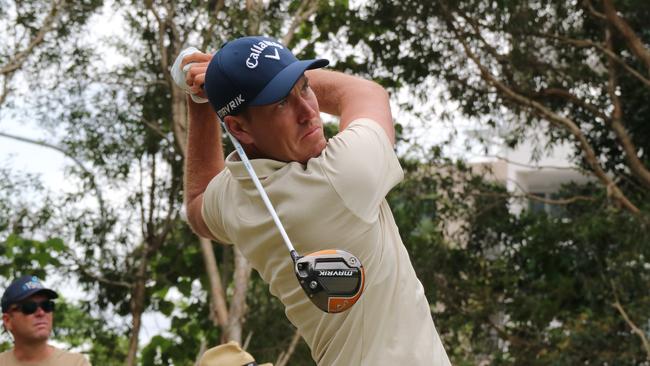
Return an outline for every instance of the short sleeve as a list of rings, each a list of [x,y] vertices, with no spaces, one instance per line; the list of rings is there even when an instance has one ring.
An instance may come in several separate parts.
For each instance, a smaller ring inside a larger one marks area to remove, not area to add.
[[[403,179],[403,172],[391,143],[382,127],[375,121],[366,118],[353,121],[348,127],[330,140],[320,159],[323,172],[348,209],[365,221],[372,221],[378,214],[380,205],[390,190]]]
[[[80,359],[78,365],[81,366],[91,366],[91,364],[85,356],[81,355],[80,354]]]
[[[222,174],[218,174],[208,185],[204,193],[201,211],[204,222],[216,240],[224,244],[231,243],[225,230],[224,217],[221,211],[222,207],[223,206],[218,203],[226,201],[221,196],[226,189],[220,189],[220,184],[225,184]]]

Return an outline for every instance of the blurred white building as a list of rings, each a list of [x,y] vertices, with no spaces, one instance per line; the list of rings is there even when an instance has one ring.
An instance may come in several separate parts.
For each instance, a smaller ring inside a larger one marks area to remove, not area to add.
[[[545,146],[544,135],[540,133],[532,138],[526,140],[513,149],[503,145],[496,149],[496,154],[482,159],[483,161],[471,164],[475,171],[485,171],[488,178],[503,183],[508,191],[523,196],[530,194],[547,199],[557,198],[557,193],[563,184],[574,182],[582,185],[594,179],[581,171],[572,160],[573,151],[571,146],[567,143],[555,146],[550,149],[536,149],[536,146]],[[512,200],[510,208],[513,213],[519,213],[525,209],[536,211],[545,211],[550,214],[557,212],[558,206],[532,199]]]

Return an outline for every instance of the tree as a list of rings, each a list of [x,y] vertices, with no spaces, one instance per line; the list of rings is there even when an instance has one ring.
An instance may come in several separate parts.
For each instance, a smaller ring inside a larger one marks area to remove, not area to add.
[[[524,137],[523,132],[532,128],[542,128],[552,144],[563,141],[571,142],[582,167],[607,188],[613,203],[637,215],[642,214],[639,205],[646,200],[650,181],[648,157],[643,152],[648,150],[648,133],[643,112],[649,91],[648,56],[648,36],[643,27],[645,18],[650,10],[645,2],[584,1],[571,3],[525,2],[493,2],[475,0],[455,2],[445,1],[431,3],[374,1],[351,22],[351,42],[364,44],[372,50],[361,67],[376,74],[390,72],[396,84],[416,85],[432,75],[447,85],[449,98],[459,103],[462,114],[479,119],[491,127],[506,127],[510,132],[506,142],[513,146]],[[418,90],[425,99],[428,85]]]
[[[0,13],[0,21],[3,31],[3,40],[0,50],[0,108],[24,95],[29,92],[17,86],[23,83],[19,79],[37,82],[39,88],[48,88],[56,85],[56,80],[52,78],[42,78],[43,75],[55,76],[57,67],[64,65],[68,55],[73,52],[70,48],[62,46],[69,42],[74,41],[93,12],[102,5],[102,1],[92,0],[78,1],[72,2],[64,0],[36,0],[16,2],[11,1],[3,3],[3,9]],[[49,84],[50,80],[55,83]]]
[[[407,217],[413,221],[397,219],[411,251],[427,253],[413,258],[426,258],[427,263],[415,264],[436,311],[455,363],[534,364],[618,363],[639,364],[650,356],[647,335],[647,296],[638,296],[647,289],[647,252],[640,238],[648,237],[648,136],[646,106],[648,98],[648,33],[643,26],[649,10],[646,2],[576,1],[571,3],[537,2],[440,1],[435,3],[374,1],[342,22],[349,28],[350,43],[369,50],[360,61],[350,58],[347,67],[384,78],[389,74],[388,87],[411,86],[427,102],[431,88],[428,80],[444,83],[447,90],[442,96],[458,103],[460,112],[489,128],[508,131],[503,142],[513,147],[533,131],[542,131],[549,142],[543,149],[565,141],[572,144],[577,164],[595,179],[596,185],[567,187],[555,204],[564,204],[564,217],[549,217],[525,213],[517,217],[506,211],[510,193],[467,176],[453,183],[454,190],[442,184],[451,179],[426,170],[412,195],[429,199],[421,186],[431,180],[435,208],[426,219],[420,219],[415,208],[421,203],[411,202]],[[465,209],[461,222],[463,235],[445,240],[437,217],[453,207]],[[445,168],[458,171],[457,165]]]
[[[103,224],[108,231],[106,242],[97,239],[94,225],[83,220],[69,232],[84,249],[83,258],[76,259],[81,280],[93,291],[99,291],[99,306],[115,306],[121,315],[131,316],[130,341],[127,364],[135,364],[137,357],[138,337],[142,314],[149,309],[171,314],[169,299],[163,298],[170,288],[182,289],[192,282],[191,271],[182,274],[164,267],[170,265],[193,269],[206,268],[207,277],[201,277],[201,281],[209,290],[212,310],[209,319],[221,329],[218,335],[221,342],[232,339],[243,342],[243,329],[247,308],[245,300],[250,279],[251,268],[236,249],[229,247],[214,249],[208,240],[194,237],[185,229],[181,213],[182,202],[181,185],[187,120],[184,94],[174,86],[169,73],[169,68],[175,57],[184,46],[191,44],[207,49],[221,43],[226,39],[247,33],[285,34],[285,42],[291,45],[297,43],[297,36],[309,39],[316,30],[304,22],[320,8],[324,11],[335,5],[303,1],[275,1],[269,3],[250,1],[243,5],[219,2],[144,2],[117,2],[128,29],[128,37],[114,39],[115,50],[125,56],[128,61],[113,72],[97,68],[85,72],[88,77],[71,86],[70,93],[78,99],[68,104],[60,125],[66,132],[63,143],[67,151],[92,166],[95,178],[122,190],[126,198],[110,211],[116,214]],[[192,350],[200,354],[201,343],[216,342],[215,333],[208,331],[203,334],[195,334]],[[166,343],[157,337],[155,343],[162,347]],[[232,286],[232,296],[226,296],[226,289]],[[175,261],[190,258],[191,264]],[[119,206],[134,210],[117,210]],[[201,248],[199,257],[194,246]],[[175,256],[173,262],[164,256]],[[221,253],[221,258],[215,258],[215,253]]]

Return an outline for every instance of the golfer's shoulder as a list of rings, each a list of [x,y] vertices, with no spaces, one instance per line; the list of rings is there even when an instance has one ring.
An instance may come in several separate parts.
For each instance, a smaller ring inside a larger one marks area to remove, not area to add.
[[[338,135],[344,135],[348,132],[350,132],[363,137],[374,138],[378,139],[387,144],[392,145],[385,131],[380,123],[370,118],[362,117],[364,118],[358,118],[352,121],[345,130],[341,131]]]
[[[206,188],[205,192],[206,194],[209,190],[211,193],[215,193],[229,186],[231,182],[235,180],[231,171],[229,167],[227,166],[211,179]]]
[[[379,124],[373,120],[368,118],[359,118],[350,123],[347,127],[329,140],[323,158],[332,160],[351,159],[360,159],[365,160],[371,158],[381,158],[394,154],[393,145],[383,128]]]
[[[391,142],[382,127],[371,119],[361,118],[353,121],[342,131],[328,141],[328,145],[319,159],[319,164],[324,175],[339,189],[357,184],[365,186],[372,185],[387,178],[401,174],[401,168]]]

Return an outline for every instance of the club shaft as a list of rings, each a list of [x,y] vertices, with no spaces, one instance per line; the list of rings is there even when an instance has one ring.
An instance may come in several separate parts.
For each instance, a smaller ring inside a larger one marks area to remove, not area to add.
[[[268,211],[271,215],[275,224],[279,231],[287,248],[289,251],[294,262],[298,256],[298,255],[291,242],[276,212],[254,170],[243,148],[237,139],[230,133],[223,120],[219,119],[223,128],[233,144],[244,165],[260,195]]]

